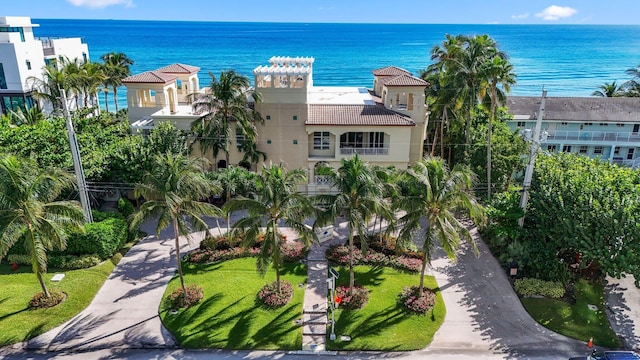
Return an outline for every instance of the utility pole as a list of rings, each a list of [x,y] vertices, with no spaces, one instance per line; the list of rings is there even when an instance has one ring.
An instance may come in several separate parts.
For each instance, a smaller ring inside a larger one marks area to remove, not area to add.
[[[532,144],[531,145],[529,159],[526,169],[521,199],[520,202],[520,206],[525,214],[528,202],[529,195],[528,192],[531,185],[532,177],[536,159],[537,153],[540,143],[542,120],[544,116],[546,95],[548,91],[544,90],[542,92],[542,97],[539,109],[534,132],[531,139]],[[522,227],[524,223],[524,214],[518,221],[519,226]]]
[[[92,223],[93,219],[88,197],[87,187],[80,157],[79,149],[70,114],[67,105],[66,93],[64,89],[59,89],[61,94],[64,116],[65,116],[69,142],[76,176],[80,200],[84,215],[85,223]]]

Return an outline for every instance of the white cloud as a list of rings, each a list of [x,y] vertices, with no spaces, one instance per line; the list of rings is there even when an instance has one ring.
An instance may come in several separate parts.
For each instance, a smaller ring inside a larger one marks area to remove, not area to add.
[[[75,6],[81,7],[96,8],[104,8],[108,6],[117,5],[125,5],[125,7],[134,7],[132,0],[66,0],[70,3]]]
[[[516,20],[525,19],[529,17],[529,13],[525,13],[521,14],[511,15],[511,18]]]
[[[553,5],[546,8],[541,12],[536,14],[536,16],[541,18],[545,20],[553,21],[558,20],[561,18],[565,18],[570,17],[578,12],[575,8]]]

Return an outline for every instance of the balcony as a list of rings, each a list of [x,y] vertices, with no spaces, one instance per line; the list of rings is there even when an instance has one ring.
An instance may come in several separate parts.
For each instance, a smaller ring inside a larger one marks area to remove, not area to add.
[[[340,147],[340,155],[351,155],[355,154],[362,155],[389,155],[389,148],[371,147],[362,147],[358,148],[346,147]]]
[[[640,133],[634,132],[615,132],[593,131],[578,131],[556,130],[547,130],[548,136],[547,141],[551,140],[556,141],[564,141],[568,140],[573,141],[596,142],[608,142],[615,143],[636,142],[640,142]]]

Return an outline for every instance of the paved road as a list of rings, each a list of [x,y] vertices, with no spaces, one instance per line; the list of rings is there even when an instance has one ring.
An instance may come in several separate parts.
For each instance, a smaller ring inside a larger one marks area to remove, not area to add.
[[[167,283],[175,272],[172,240],[160,240],[150,236],[136,245],[122,260],[89,307],[69,322],[26,343],[27,351],[20,349],[4,349],[6,359],[202,359],[309,359],[308,355],[287,352],[235,351],[188,351],[176,349],[174,340],[163,328],[157,316],[158,304]],[[432,274],[438,279],[447,307],[447,314],[443,325],[428,348],[421,351],[401,353],[339,353],[339,358],[356,359],[418,359],[427,357],[438,359],[566,359],[570,356],[587,353],[585,342],[569,339],[546,330],[530,318],[515,295],[503,271],[482,242],[478,242],[481,254],[477,259],[470,250],[463,248],[457,263],[453,264],[439,252],[433,262]],[[317,355],[313,358],[336,358],[336,355]],[[171,231],[161,234],[160,239],[170,238]]]

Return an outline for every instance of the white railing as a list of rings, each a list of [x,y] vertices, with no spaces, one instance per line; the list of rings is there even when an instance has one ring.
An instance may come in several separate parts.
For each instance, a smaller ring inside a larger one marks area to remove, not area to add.
[[[548,135],[547,140],[573,140],[589,142],[597,141],[616,142],[640,142],[640,133],[634,132],[615,132],[593,131],[578,131],[556,130],[547,130]]]
[[[354,154],[363,155],[388,155],[390,149],[386,148],[378,148],[368,147],[358,148],[344,147],[340,147],[340,155],[350,155]]]

